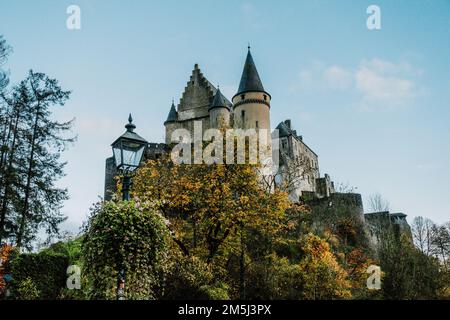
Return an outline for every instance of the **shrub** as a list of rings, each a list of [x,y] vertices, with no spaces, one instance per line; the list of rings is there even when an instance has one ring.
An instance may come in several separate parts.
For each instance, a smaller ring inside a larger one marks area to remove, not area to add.
[[[117,276],[120,269],[125,270],[126,281],[125,292],[126,299],[154,299],[159,297],[161,280],[159,279],[163,276],[167,252],[167,245],[168,229],[162,216],[148,203],[133,201],[107,202],[98,203],[92,210],[92,214],[86,227],[86,233],[83,240],[82,249],[83,268],[82,273],[86,275],[89,287],[88,296],[92,299],[116,299]]]
[[[66,284],[66,272],[69,262],[66,256],[58,254],[38,253],[31,253],[29,254],[21,254],[11,261],[11,269],[13,278],[12,283],[12,294],[14,298],[21,299],[37,298],[42,299],[56,299],[60,291]]]
[[[15,298],[19,300],[34,300],[39,298],[40,296],[40,291],[38,290],[36,285],[34,281],[30,278],[26,278],[26,279],[19,281],[16,286],[15,293]]]
[[[205,285],[201,287],[200,288],[200,295],[203,299],[208,300],[229,300],[230,298],[228,292],[229,288],[228,285],[222,282],[220,282],[213,285]]]
[[[164,293],[164,299],[208,299],[208,293],[212,289],[211,285],[214,277],[211,268],[211,266],[194,256],[182,256],[181,254],[177,257],[175,252],[171,261],[170,268],[168,271]]]

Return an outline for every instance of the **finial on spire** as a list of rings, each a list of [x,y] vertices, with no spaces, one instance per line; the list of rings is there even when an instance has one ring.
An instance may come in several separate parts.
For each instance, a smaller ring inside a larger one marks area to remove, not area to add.
[[[251,48],[250,43],[249,41],[248,43],[248,50],[249,52]]]
[[[129,132],[133,132],[133,131],[136,127],[132,122],[133,120],[130,112],[128,119],[128,123],[125,126],[125,127]]]
[[[252,55],[250,51],[250,43],[249,43],[247,56],[245,62],[239,86],[238,91],[235,95],[241,94],[247,92],[259,92],[268,93],[264,89],[256,68]]]

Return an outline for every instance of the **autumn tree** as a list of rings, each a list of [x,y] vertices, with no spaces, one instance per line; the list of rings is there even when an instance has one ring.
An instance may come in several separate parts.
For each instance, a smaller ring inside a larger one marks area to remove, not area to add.
[[[4,295],[6,287],[6,277],[9,260],[10,260],[14,249],[11,245],[5,244],[4,244],[0,246],[0,299]]]
[[[169,160],[164,159],[156,161],[149,161],[143,167],[139,169],[134,180],[134,196],[144,201],[149,200],[159,200],[160,208],[166,218],[171,219],[173,232],[181,250],[188,256],[192,251],[204,255],[207,261],[211,261],[226,242],[230,236],[235,235],[243,228],[249,225],[262,228],[268,232],[275,232],[279,227],[284,211],[289,205],[286,194],[278,191],[269,193],[260,186],[256,170],[252,165],[225,165],[221,164],[207,165],[174,165]]]
[[[280,230],[285,211],[290,205],[286,194],[278,190],[269,193],[262,184],[256,165],[244,164],[227,165],[223,164],[175,165],[168,159],[161,159],[157,161],[149,161],[139,169],[134,179],[133,196],[144,201],[156,201],[160,204],[159,209],[171,223],[170,227],[173,239],[181,251],[187,256],[195,255],[199,257],[209,264],[214,262],[224,268],[235,260],[238,266],[236,285],[239,289],[240,295],[244,298],[246,269],[248,265],[249,248],[256,236],[269,239]]]
[[[248,272],[248,277],[251,284],[248,289],[248,295],[253,299],[279,299],[298,300],[333,299],[347,299],[351,298],[351,282],[345,269],[339,264],[338,259],[332,250],[330,246],[325,240],[311,234],[303,236],[297,248],[300,253],[300,258],[291,260],[275,253],[273,253],[265,257],[265,259],[256,261],[250,265]]]
[[[299,263],[300,273],[299,284],[301,288],[301,298],[306,299],[346,299],[351,298],[351,284],[348,278],[348,274],[339,264],[328,243],[324,240],[314,235],[310,234],[304,238],[301,249],[303,253],[303,256]]]

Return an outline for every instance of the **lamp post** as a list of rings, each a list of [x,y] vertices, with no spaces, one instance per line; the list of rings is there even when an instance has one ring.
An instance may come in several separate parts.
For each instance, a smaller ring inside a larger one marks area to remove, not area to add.
[[[125,126],[126,132],[112,143],[112,147],[115,163],[117,170],[122,176],[122,197],[123,201],[128,201],[130,197],[129,192],[132,184],[131,177],[133,173],[138,167],[143,157],[148,142],[143,138],[134,132],[135,126],[132,122],[132,118],[130,113],[128,120],[128,122]],[[117,300],[125,300],[125,270],[123,266],[123,262],[121,262],[118,272],[117,283]]]

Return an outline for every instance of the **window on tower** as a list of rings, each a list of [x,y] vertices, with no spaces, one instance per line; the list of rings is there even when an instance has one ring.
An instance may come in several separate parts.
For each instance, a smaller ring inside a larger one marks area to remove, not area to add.
[[[245,94],[241,94],[241,100],[244,100],[245,98]]]
[[[241,118],[243,124],[245,121],[245,110],[242,110],[241,113]]]

